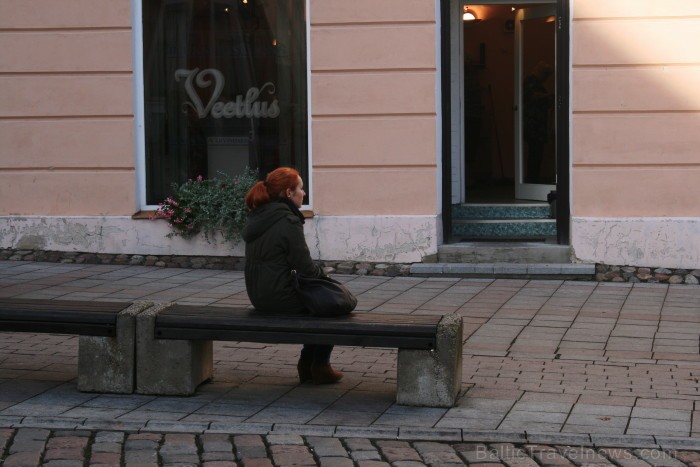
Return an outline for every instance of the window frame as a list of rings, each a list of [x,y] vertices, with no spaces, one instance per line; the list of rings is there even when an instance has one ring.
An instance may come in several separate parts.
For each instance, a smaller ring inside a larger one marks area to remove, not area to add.
[[[143,52],[143,23],[142,8],[144,0],[131,0],[132,31],[133,83],[134,139],[135,174],[137,211],[152,211],[158,209],[159,205],[149,205],[146,201],[146,162],[145,119],[144,75]],[[307,180],[303,180],[309,203],[302,206],[302,210],[313,210],[313,185],[312,114],[311,83],[311,42],[310,37],[311,31],[310,4],[311,0],[304,0],[305,10],[306,64],[307,140]]]

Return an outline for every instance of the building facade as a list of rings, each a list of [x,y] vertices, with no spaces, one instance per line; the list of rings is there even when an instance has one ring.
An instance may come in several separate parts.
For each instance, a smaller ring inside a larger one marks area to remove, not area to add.
[[[687,268],[700,266],[700,163],[696,148],[700,146],[700,52],[693,45],[700,40],[700,5],[685,1],[542,0],[538,2],[486,0],[473,4],[454,0],[356,0],[0,0],[0,248],[163,255],[242,255],[242,245],[164,237],[170,231],[165,221],[149,221],[149,214],[169,192],[170,184],[254,167],[263,174],[280,164],[299,168],[308,188],[306,233],[313,256],[320,259],[401,262],[433,261],[441,245],[475,238],[455,230],[455,215],[464,205],[501,204],[503,195],[519,204],[546,203],[547,193],[556,192],[554,231],[533,234],[547,243],[570,245],[571,261]],[[546,70],[544,81],[535,83],[536,70]],[[534,101],[538,91],[548,97]]]

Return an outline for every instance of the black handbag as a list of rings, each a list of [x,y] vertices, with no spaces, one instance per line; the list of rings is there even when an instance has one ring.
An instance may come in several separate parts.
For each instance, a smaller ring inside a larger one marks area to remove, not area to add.
[[[329,277],[324,276],[317,278],[310,277],[300,274],[295,270],[291,271],[293,285],[301,301],[308,310],[311,316],[326,317],[331,317],[347,315],[353,311],[357,304],[357,299],[343,284]]]

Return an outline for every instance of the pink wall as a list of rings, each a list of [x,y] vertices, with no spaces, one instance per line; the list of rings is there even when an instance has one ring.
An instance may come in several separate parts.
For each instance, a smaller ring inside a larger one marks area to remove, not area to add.
[[[349,2],[345,0],[311,0],[311,94],[313,142],[313,210],[322,215],[427,214],[437,213],[436,118],[436,56],[435,1],[417,0],[361,0]]]
[[[683,0],[646,1],[632,0],[577,0],[574,4],[573,45],[573,146],[572,213],[574,217],[700,217],[700,160],[697,155],[700,142],[700,50],[700,2]]]
[[[131,24],[129,0],[0,0],[0,49],[4,52],[0,65],[0,214],[39,215],[131,215],[135,210],[135,186],[133,136]]]
[[[0,181],[0,214],[43,215],[130,215],[136,210],[133,138],[131,23],[129,0],[0,0],[0,47],[4,54],[0,67]],[[435,2],[418,0],[355,1],[311,0],[311,40],[314,209],[320,214],[433,214],[437,211],[436,130]]]

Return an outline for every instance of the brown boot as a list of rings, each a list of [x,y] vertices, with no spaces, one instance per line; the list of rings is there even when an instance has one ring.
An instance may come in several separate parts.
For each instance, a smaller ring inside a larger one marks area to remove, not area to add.
[[[312,362],[311,360],[305,360],[300,358],[297,364],[298,375],[300,383],[304,383],[312,380],[312,374],[311,370]]]
[[[343,373],[339,371],[333,369],[329,363],[324,364],[311,364],[311,370],[312,382],[317,385],[324,384],[330,384],[335,383],[339,381],[343,378]]]

